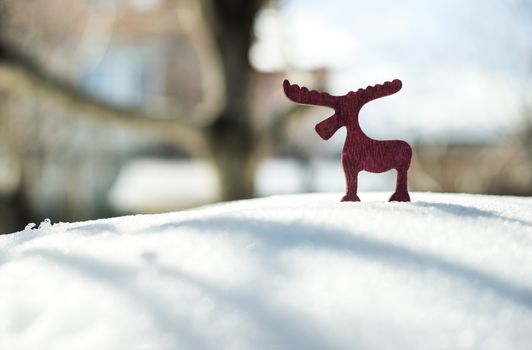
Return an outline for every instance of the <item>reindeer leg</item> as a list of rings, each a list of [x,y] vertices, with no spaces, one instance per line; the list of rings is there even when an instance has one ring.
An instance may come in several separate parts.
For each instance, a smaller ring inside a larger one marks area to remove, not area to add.
[[[351,163],[344,158],[342,158],[342,163],[346,180],[346,186],[347,188],[345,196],[342,199],[342,201],[361,201],[357,195],[357,188],[358,176],[359,170],[353,167]]]
[[[390,197],[389,201],[409,202],[410,200],[407,187],[407,170],[409,169],[397,169],[397,177],[396,188],[394,194]]]

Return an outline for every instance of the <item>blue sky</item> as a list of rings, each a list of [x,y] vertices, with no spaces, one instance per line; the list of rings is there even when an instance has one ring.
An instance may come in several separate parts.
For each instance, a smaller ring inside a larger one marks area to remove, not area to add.
[[[502,137],[516,131],[523,119],[523,108],[531,93],[532,59],[532,7],[525,7],[525,0],[467,0],[398,1],[386,0],[365,1],[335,0],[324,1],[310,0],[283,0],[280,11],[265,12],[259,20],[257,27],[259,41],[251,56],[257,67],[266,70],[274,70],[288,64],[305,69],[325,65],[332,70],[330,91],[339,93],[396,78],[403,79],[404,89],[399,94],[367,106],[363,111],[361,123],[371,136],[387,138],[393,135],[419,139],[428,138],[480,139]]]

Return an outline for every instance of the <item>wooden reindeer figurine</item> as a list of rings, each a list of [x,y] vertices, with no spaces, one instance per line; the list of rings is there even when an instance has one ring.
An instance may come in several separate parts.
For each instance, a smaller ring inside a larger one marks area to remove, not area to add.
[[[335,113],[330,117],[317,124],[315,128],[320,137],[327,141],[340,128],[345,126],[347,130],[347,135],[342,154],[342,163],[346,179],[347,191],[342,201],[361,201],[357,195],[357,178],[360,171],[379,173],[393,169],[397,169],[397,179],[395,191],[389,201],[410,201],[407,185],[407,172],[411,162],[412,150],[408,143],[399,140],[389,141],[381,141],[372,139],[363,133],[359,124],[359,112],[366,103],[375,99],[393,94],[399,91],[403,83],[397,79],[392,81],[361,89],[355,92],[352,91],[342,96],[332,96],[325,92],[310,91],[306,88],[295,85],[291,85],[289,81],[285,80],[283,85],[286,96],[293,101],[300,104],[326,106],[334,109]]]

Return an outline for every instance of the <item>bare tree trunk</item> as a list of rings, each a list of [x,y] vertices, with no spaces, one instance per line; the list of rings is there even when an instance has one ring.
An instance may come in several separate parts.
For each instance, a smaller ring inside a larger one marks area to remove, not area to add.
[[[218,172],[221,186],[221,191],[220,195],[222,200],[234,200],[254,197],[255,192],[254,189],[256,164],[257,162],[255,149],[255,145],[253,139],[253,130],[249,122],[244,119],[239,120],[222,116],[213,123],[208,130],[209,134],[208,138],[214,163]]]
[[[253,123],[250,105],[249,94],[252,71],[248,58],[248,54],[252,39],[252,33],[255,16],[263,1],[259,0],[212,0],[207,23],[211,25],[220,53],[225,84],[226,101],[221,113],[207,129],[210,150],[220,177],[221,189],[221,199],[226,200],[232,200],[250,198],[255,195],[255,175],[258,158],[257,136]]]

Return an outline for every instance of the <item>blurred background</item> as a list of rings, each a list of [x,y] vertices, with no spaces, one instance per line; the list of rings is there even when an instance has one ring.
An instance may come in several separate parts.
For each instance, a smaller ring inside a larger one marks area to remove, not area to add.
[[[50,218],[53,222],[82,220],[126,214],[178,210],[218,201],[288,193],[344,191],[344,180],[339,159],[346,131],[341,130],[327,143],[314,134],[314,124],[333,114],[328,108],[296,106],[283,97],[282,82],[285,77],[298,84],[337,94],[398,78],[404,82],[402,92],[364,106],[359,123],[373,139],[406,139],[415,149],[408,183],[411,190],[532,196],[532,0],[435,0],[431,1],[277,0],[0,0],[0,234],[23,229],[28,223]],[[360,174],[360,191],[393,191],[395,172],[380,174]]]

